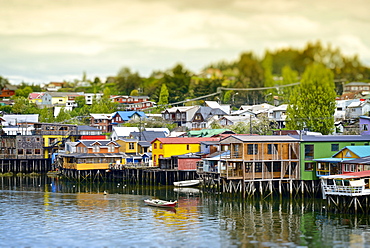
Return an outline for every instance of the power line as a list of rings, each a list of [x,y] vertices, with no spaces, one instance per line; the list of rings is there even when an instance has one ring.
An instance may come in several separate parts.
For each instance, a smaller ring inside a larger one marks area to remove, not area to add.
[[[229,88],[219,87],[217,88],[217,92],[210,94],[194,98],[172,103],[166,104],[169,105],[177,105],[179,104],[198,100],[212,96],[223,93],[221,92],[224,91],[247,91],[264,90],[281,88],[293,86],[300,84],[300,82],[296,82],[298,83],[294,83],[285,85],[280,85],[269,87],[250,88]]]

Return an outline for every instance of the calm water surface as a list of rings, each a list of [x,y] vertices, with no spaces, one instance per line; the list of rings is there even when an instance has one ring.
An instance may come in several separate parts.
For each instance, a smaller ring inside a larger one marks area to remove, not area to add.
[[[196,189],[177,191],[172,187],[131,186],[120,183],[76,183],[44,177],[33,178],[1,177],[0,182],[0,247],[364,247],[370,247],[370,220],[368,216],[356,215],[336,215],[325,213],[320,200],[270,198],[263,200],[244,200],[227,198],[220,195],[208,195]],[[154,197],[168,200],[178,199],[178,207],[174,210],[169,210],[146,206],[142,200]],[[107,195],[102,194],[104,190],[109,191]]]

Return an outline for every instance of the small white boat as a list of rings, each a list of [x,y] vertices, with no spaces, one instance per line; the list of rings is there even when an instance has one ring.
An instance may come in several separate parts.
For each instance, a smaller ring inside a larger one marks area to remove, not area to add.
[[[184,180],[186,181],[182,181],[174,182],[174,186],[180,187],[184,187],[195,186],[201,183],[201,180]]]
[[[179,193],[190,194],[188,195],[198,194],[200,193],[200,189],[196,188],[184,187],[177,187],[173,189],[175,190],[174,191]]]
[[[177,201],[168,201],[157,199],[148,199],[144,200],[145,203],[150,206],[161,207],[176,207],[177,203]]]

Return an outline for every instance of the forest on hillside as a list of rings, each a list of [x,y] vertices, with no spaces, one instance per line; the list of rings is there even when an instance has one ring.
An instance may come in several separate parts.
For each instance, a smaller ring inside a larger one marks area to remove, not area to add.
[[[187,69],[185,65],[178,64],[166,71],[153,71],[149,77],[143,77],[127,67],[122,68],[115,76],[109,77],[104,83],[97,77],[90,81],[84,73],[81,79],[77,79],[72,82],[67,82],[66,86],[59,90],[64,92],[109,93],[113,95],[145,95],[150,97],[152,101],[159,102],[162,85],[165,85],[168,91],[168,102],[173,103],[214,93],[221,87],[230,88],[253,88],[270,87],[295,83],[299,81],[302,74],[309,65],[316,63],[323,64],[333,72],[337,95],[341,95],[344,83],[355,81],[369,82],[370,76],[370,68],[360,62],[357,55],[351,56],[346,56],[337,48],[333,48],[330,44],[324,45],[318,42],[309,43],[302,49],[296,49],[290,47],[266,52],[261,59],[251,51],[241,53],[238,59],[234,61],[218,61],[205,66],[201,74],[196,74]],[[223,103],[244,104],[255,104],[267,101],[272,102],[272,97],[278,97],[280,103],[287,103],[292,87],[276,89],[248,91],[231,90],[222,92],[222,94],[209,97],[205,100],[216,100]],[[24,81],[19,87],[17,95],[26,97],[29,92],[43,90],[37,85],[31,85]],[[7,79],[1,78],[0,83],[5,84]],[[86,83],[81,86],[81,82]]]

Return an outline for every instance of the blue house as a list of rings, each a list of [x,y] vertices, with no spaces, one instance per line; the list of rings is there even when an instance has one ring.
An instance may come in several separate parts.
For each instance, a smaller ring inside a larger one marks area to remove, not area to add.
[[[360,116],[359,119],[360,130],[360,134],[365,135],[370,135],[370,117],[366,116]]]
[[[131,120],[135,120],[146,119],[147,117],[144,112],[140,111],[118,111],[114,113],[112,117],[112,125],[118,125],[124,123],[125,123]]]

